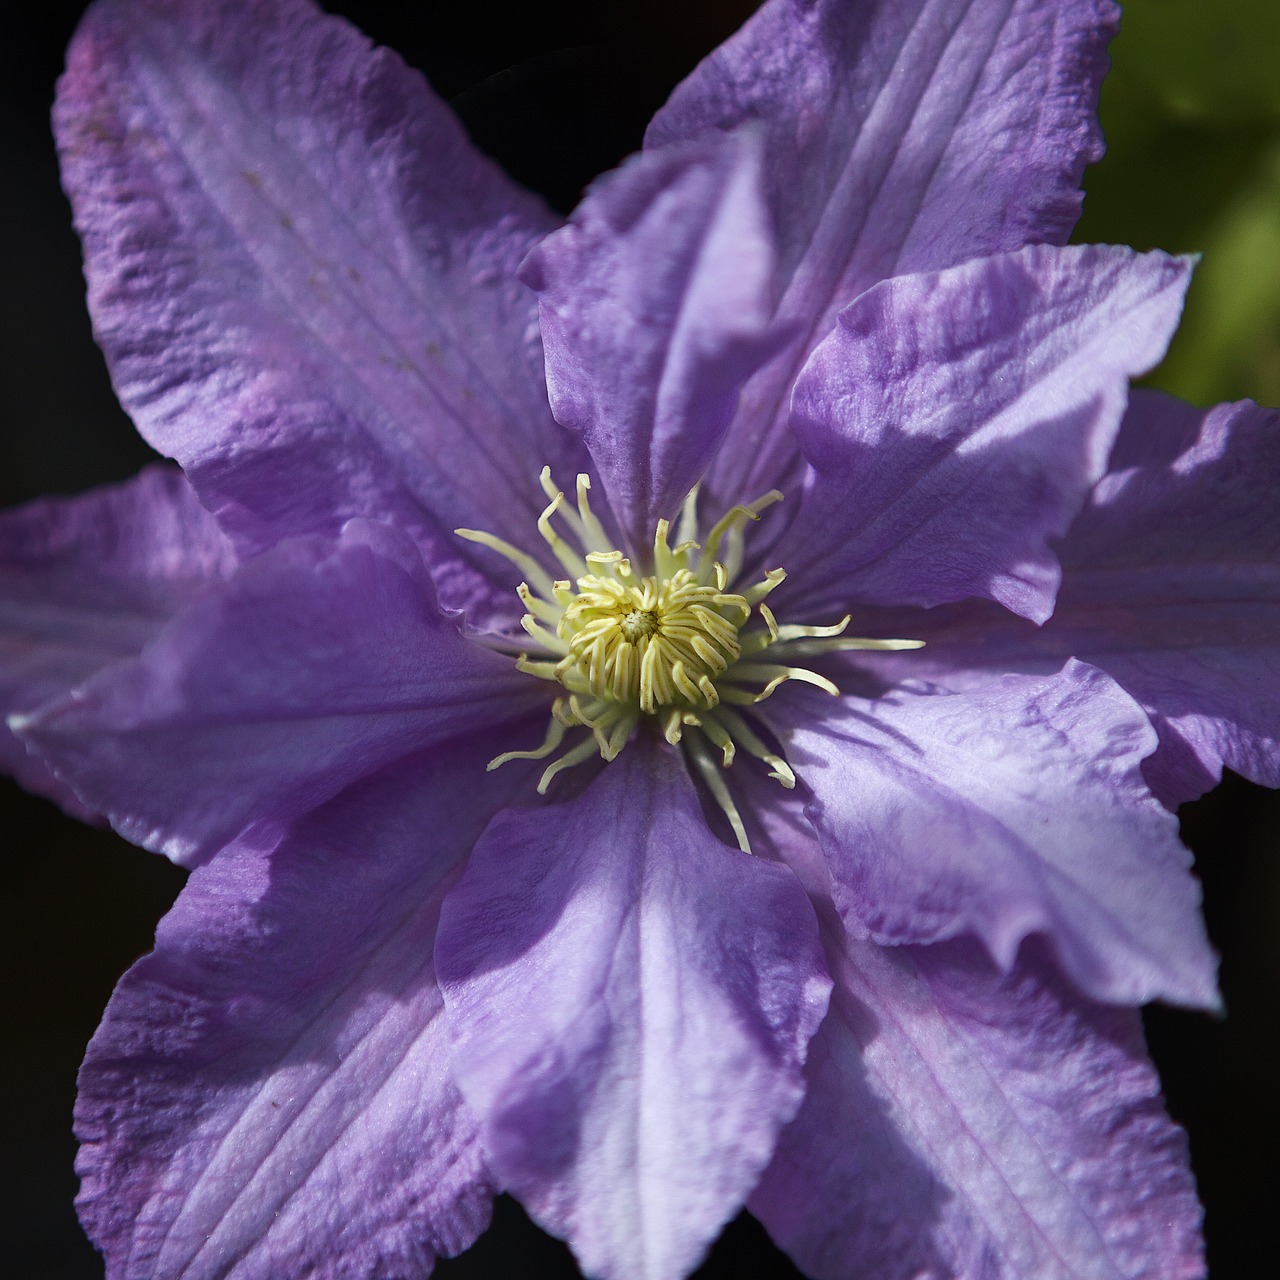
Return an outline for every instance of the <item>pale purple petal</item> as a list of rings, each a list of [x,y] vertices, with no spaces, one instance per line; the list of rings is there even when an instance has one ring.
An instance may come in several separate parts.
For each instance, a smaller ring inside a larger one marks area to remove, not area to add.
[[[839,309],[877,281],[899,274],[942,269],[979,256],[1067,239],[1081,208],[1081,172],[1103,151],[1094,111],[1119,10],[1108,0],[773,0],[682,83],[649,128],[648,145],[655,146],[759,121],[765,131],[769,198],[780,237],[784,295],[780,315],[800,328],[796,341],[749,385],[727,446],[710,475],[711,490],[722,504],[754,496],[787,476],[797,453],[786,424],[790,385],[809,352],[833,326]]]
[[[307,1275],[328,1280],[422,1280],[435,1257],[464,1249],[487,1224],[493,1185],[475,1129],[447,1069],[447,1036],[431,959],[441,894],[491,813],[532,782],[525,770],[485,775],[488,741],[469,741],[413,758],[353,788],[274,842],[242,841],[196,872],[157,932],[156,951],[136,964],[119,984],[81,1070],[77,1122],[82,1220],[107,1257],[107,1280],[270,1280]]]
[[[1064,533],[1103,471],[1126,405],[1127,380],[1158,362],[1178,320],[1190,270],[1189,261],[1119,248],[1083,246],[1068,248],[1036,247],[929,275],[899,278],[877,287],[841,313],[839,328],[816,351],[797,384],[793,405],[795,430],[816,477],[775,557],[790,573],[796,609],[842,611],[852,603],[933,605],[971,595],[993,598],[1016,612],[1041,621],[1051,613],[1061,570],[1049,540]]]
[[[521,535],[537,512],[536,470],[578,454],[547,409],[534,299],[514,278],[515,266],[556,220],[474,151],[454,116],[398,58],[305,0],[99,0],[72,41],[55,113],[64,173],[85,250],[90,310],[122,402],[151,444],[180,459],[203,500],[244,546],[258,550],[288,535],[335,532],[352,515],[392,520],[428,544],[443,576],[454,566],[458,596],[484,590],[483,581],[455,566],[468,551],[449,532],[461,524]]]
[[[1171,805],[1199,794],[1218,781],[1223,764],[1264,785],[1280,786],[1280,455],[1280,413],[1243,402],[1200,411],[1157,392],[1135,393],[1110,470],[1061,547],[1065,575],[1059,608],[1041,644],[1059,642],[1106,670],[1150,712],[1161,737],[1161,751],[1146,767],[1154,788]]]
[[[232,572],[236,558],[213,518],[200,506],[178,470],[151,466],[129,482],[68,499],[46,499],[0,515],[0,717],[26,712],[63,695],[107,665],[140,652],[182,605]],[[53,798],[77,817],[91,814],[0,719],[0,767],[28,789]]]
[[[860,611],[859,623],[879,634],[905,634],[927,641],[923,651],[858,659],[889,683],[920,677],[953,689],[988,680],[992,670],[1052,671],[1074,654],[1105,670],[1143,706],[1159,732],[1160,748],[1142,764],[1149,785],[1170,808],[1214,785],[1224,764],[1263,784],[1280,785],[1280,521],[1274,496],[1280,489],[1280,422],[1275,412],[1244,402],[1201,411],[1157,392],[1137,390],[1133,397],[1106,475],[1058,548],[1065,569],[1055,614],[1043,628],[1035,628],[997,608],[978,601],[931,611]]]
[[[108,669],[73,694],[13,724],[87,804],[108,816],[122,835],[187,865],[193,865],[256,821],[278,824],[313,808],[351,782],[408,753],[486,725],[500,724],[547,700],[540,683],[520,674],[510,660],[462,638],[455,620],[440,612],[414,543],[384,527],[353,522],[339,543],[295,538],[243,566],[223,591],[207,594],[178,615],[138,659]]]
[[[741,385],[778,346],[768,327],[773,313],[774,247],[762,190],[760,134],[751,132],[641,155],[592,187],[568,226],[541,243],[521,270],[522,277],[538,292],[550,403],[558,421],[584,435],[595,469],[634,552],[646,549],[657,518],[673,519],[718,446],[736,406]]]
[[[811,1046],[806,1101],[749,1204],[779,1243],[814,1280],[1028,1280],[1194,1280],[1205,1275],[1196,1199],[1183,1135],[1164,1114],[1156,1072],[1146,1057],[1137,1012],[1090,1004],[1073,991],[1034,948],[1027,949],[1013,974],[998,977],[970,948],[888,949],[848,942],[831,960],[838,979],[830,1013]]]
[[[812,907],[792,873],[720,843],[711,835],[678,756],[663,745],[639,740],[603,771],[579,799],[532,814],[510,810],[490,824],[442,911],[436,961],[455,1041],[458,1084],[478,1117],[496,1172],[544,1227],[569,1239],[585,1272],[612,1280],[662,1280],[689,1272],[724,1221],[736,1211],[771,1156],[777,1132],[796,1112],[806,1045],[824,1012],[828,990]]]
[[[847,696],[824,711],[813,700],[788,737],[788,759],[814,796],[809,812],[833,875],[835,901],[851,930],[882,943],[929,943],[971,933],[981,939],[999,965],[1009,970],[1027,936],[1044,933],[1066,972],[1082,991],[1097,999],[1137,1004],[1157,997],[1197,1006],[1216,1004],[1215,963],[1199,916],[1200,888],[1189,872],[1190,855],[1178,841],[1176,820],[1148,792],[1139,766],[1155,746],[1155,735],[1141,709],[1101,671],[1071,662],[1057,677],[1006,676],[960,693],[897,692],[871,701]]]

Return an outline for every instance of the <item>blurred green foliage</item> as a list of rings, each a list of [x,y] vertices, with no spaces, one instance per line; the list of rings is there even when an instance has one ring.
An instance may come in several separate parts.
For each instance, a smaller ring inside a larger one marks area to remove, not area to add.
[[[1165,362],[1149,381],[1198,404],[1250,396],[1267,404],[1280,404],[1280,0],[1129,0],[1112,52],[1113,68],[1102,93],[1101,117],[1109,148],[1104,160],[1085,174],[1087,197],[1076,239],[1204,254],[1189,295],[1184,322]]]

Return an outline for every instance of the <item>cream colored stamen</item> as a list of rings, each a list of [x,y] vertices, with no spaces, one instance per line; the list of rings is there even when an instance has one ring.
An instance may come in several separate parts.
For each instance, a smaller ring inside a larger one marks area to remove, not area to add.
[[[521,620],[527,639],[485,638],[493,647],[512,654],[520,671],[561,685],[544,742],[536,749],[505,752],[489,763],[490,770],[514,759],[545,759],[559,750],[571,728],[589,732],[546,767],[537,789],[544,794],[556,774],[598,753],[608,762],[618,755],[643,717],[652,718],[669,743],[681,746],[728,821],[740,848],[750,853],[745,825],[722,776],[741,751],[763,763],[783,787],[795,787],[795,774],[736,708],[750,708],[771,696],[785,681],[803,681],[836,695],[837,686],[800,662],[835,651],[915,649],[922,641],[847,637],[848,616],[833,626],[780,625],[764,600],[786,577],[782,569],[767,570],[760,580],[740,590],[733,589],[743,561],[746,526],[783,495],[776,490],[749,504],[734,507],[709,530],[704,546],[697,541],[696,489],[683,506],[674,549],[667,520],[657,523],[649,566],[639,570],[615,547],[589,505],[590,478],[577,476],[575,511],[545,467],[539,481],[549,501],[538,520],[539,532],[570,579],[554,580],[532,556],[485,532],[459,528],[458,535],[503,555],[526,575],[517,592],[528,611]],[[558,517],[572,543],[552,522]]]

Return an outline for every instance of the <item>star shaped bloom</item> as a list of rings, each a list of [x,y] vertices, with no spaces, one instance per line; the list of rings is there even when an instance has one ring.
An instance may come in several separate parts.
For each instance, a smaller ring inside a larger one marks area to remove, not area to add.
[[[1092,113],[1115,9],[1077,0],[771,1],[682,85],[652,124],[644,153],[595,185],[566,227],[479,156],[417,74],[305,0],[98,0],[74,39],[55,111],[66,180],[84,243],[91,312],[122,400],[149,441],[183,466],[77,499],[34,504],[0,523],[6,761],[30,785],[195,870],[147,955],[120,981],[80,1076],[81,1215],[115,1279],[414,1278],[475,1240],[503,1188],[601,1277],[680,1277],[744,1201],[811,1276],[1183,1277],[1204,1274],[1183,1138],[1164,1115],[1134,1006],[1154,998],[1212,1006],[1215,970],[1170,806],[1210,784],[1224,764],[1276,784],[1276,416],[1245,404],[1201,412],[1126,387],[1160,358],[1179,312],[1188,264],[1120,248],[1066,248],[1083,168],[1100,150]]]

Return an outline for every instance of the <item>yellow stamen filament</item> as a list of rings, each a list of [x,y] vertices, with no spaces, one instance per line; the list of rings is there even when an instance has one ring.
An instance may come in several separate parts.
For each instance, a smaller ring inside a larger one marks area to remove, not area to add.
[[[767,766],[770,776],[789,789],[797,783],[793,771],[737,708],[755,707],[788,681],[806,682],[834,696],[839,689],[801,661],[844,650],[901,650],[921,647],[919,641],[845,636],[850,617],[827,626],[779,624],[764,599],[786,579],[783,569],[768,569],[758,581],[740,588],[735,585],[743,564],[746,527],[783,496],[775,490],[748,504],[735,506],[710,529],[703,545],[697,539],[696,489],[688,496],[679,518],[674,547],[668,521],[658,521],[648,564],[639,569],[618,549],[589,504],[590,478],[578,475],[574,509],[546,467],[538,479],[548,502],[536,525],[568,579],[554,579],[537,560],[490,533],[458,529],[458,535],[503,555],[524,575],[517,594],[527,611],[520,623],[527,637],[479,637],[499,652],[511,652],[519,670],[561,686],[543,743],[535,749],[504,752],[488,764],[491,770],[513,760],[555,757],[572,728],[588,731],[544,769],[537,789],[544,794],[557,774],[598,754],[608,762],[619,754],[643,718],[650,717],[670,745],[681,747],[725,816],[740,848],[750,853],[744,821],[726,785],[725,773],[741,752]]]
[[[702,743],[693,741],[687,749],[688,754],[729,823],[739,847],[744,853],[751,854],[751,847],[741,815],[723,778],[722,771],[711,757]]]
[[[550,721],[545,739],[542,745],[536,749],[511,751],[502,754],[489,761],[486,770],[491,771],[510,761],[521,759],[536,760],[546,758],[560,745],[567,731],[566,725],[557,717],[553,715]]]
[[[545,594],[551,591],[553,584],[550,577],[539,563],[531,556],[513,547],[508,543],[487,532],[464,528],[454,529],[456,535],[468,541],[485,546],[503,556],[516,565],[530,582],[534,584],[537,589]]]

